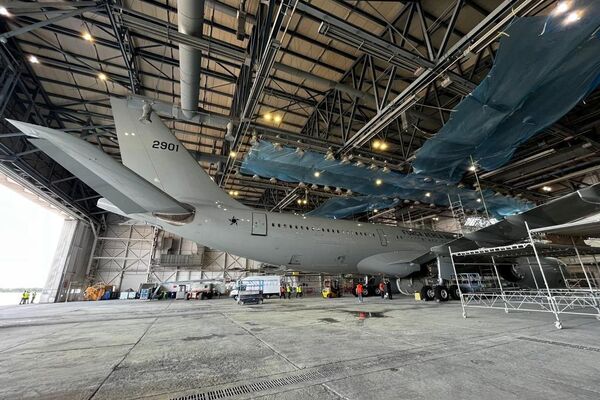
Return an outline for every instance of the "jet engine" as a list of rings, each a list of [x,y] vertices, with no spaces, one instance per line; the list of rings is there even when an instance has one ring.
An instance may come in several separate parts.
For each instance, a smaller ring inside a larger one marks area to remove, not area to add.
[[[554,288],[559,288],[565,286],[564,278],[567,273],[566,268],[563,268],[563,263],[556,258],[546,257],[540,259],[543,272],[543,277],[539,266],[535,258],[526,258],[522,257],[515,260],[515,264],[499,266],[498,271],[499,275],[507,281],[516,283],[522,288],[528,288],[545,287],[544,276],[549,287]]]

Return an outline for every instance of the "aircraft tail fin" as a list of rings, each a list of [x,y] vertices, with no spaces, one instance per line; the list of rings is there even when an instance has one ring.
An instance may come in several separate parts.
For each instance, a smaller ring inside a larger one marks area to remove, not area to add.
[[[7,120],[24,133],[29,136],[28,140],[100,194],[106,198],[99,201],[99,206],[110,204],[111,210],[123,215],[150,213],[156,217],[170,223],[181,224],[188,222],[194,216],[194,210],[186,204],[178,201],[122,165],[112,157],[91,144],[69,134],[49,128],[18,121]]]
[[[247,208],[236,201],[219,188],[177,138],[173,135],[155,112],[148,109],[144,119],[140,117],[140,110],[128,107],[127,99],[110,98],[123,164],[166,193],[178,200],[185,202],[197,202],[211,204],[217,202],[234,207]]]

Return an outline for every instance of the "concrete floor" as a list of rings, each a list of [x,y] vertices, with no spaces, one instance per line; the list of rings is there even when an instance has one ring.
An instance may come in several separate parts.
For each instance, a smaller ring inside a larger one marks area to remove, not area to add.
[[[229,299],[202,301],[109,301],[0,307],[0,398],[103,399],[186,399],[195,400],[229,398],[290,399],[537,399],[600,399],[600,322],[593,318],[565,317],[563,330],[554,329],[552,315],[533,313],[518,313],[507,315],[500,311],[472,311],[468,319],[461,318],[459,303],[419,303],[407,298],[390,301],[370,298],[358,306],[353,298],[332,299],[307,298],[298,300],[267,300],[262,306],[239,306]]]

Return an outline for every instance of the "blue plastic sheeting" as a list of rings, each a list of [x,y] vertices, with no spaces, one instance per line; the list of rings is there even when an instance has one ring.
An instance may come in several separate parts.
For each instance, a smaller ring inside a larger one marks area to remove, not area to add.
[[[508,162],[518,146],[562,117],[588,94],[600,84],[600,1],[596,0],[576,0],[569,3],[571,9],[561,14],[553,13],[547,17],[527,17],[516,19],[501,39],[494,66],[478,87],[459,104],[449,120],[436,136],[428,140],[417,153],[413,166],[414,171],[423,175],[458,183],[468,167],[470,155],[484,170],[493,170]],[[567,22],[573,12],[580,19]]]
[[[364,196],[340,197],[329,200],[321,207],[315,210],[310,214],[337,218],[341,218],[368,211],[390,207],[405,199],[443,206],[449,206],[447,194],[453,195],[454,202],[459,194],[465,208],[483,211],[483,204],[477,201],[479,195],[477,191],[459,188],[444,181],[435,181],[413,174],[406,175],[394,172],[385,173],[380,169],[374,170],[349,164],[345,165],[336,160],[326,160],[321,153],[306,151],[302,156],[295,152],[295,148],[285,146],[278,148],[268,141],[261,141],[252,147],[242,163],[241,172],[245,174],[258,175],[267,178],[274,177],[279,180],[289,182],[301,182],[323,186],[327,185],[333,190],[337,187],[348,189]],[[491,191],[484,191],[485,201],[491,216],[498,217],[514,214],[528,209],[532,206],[512,198],[497,196]],[[382,183],[377,185],[376,180],[381,179]],[[315,172],[319,172],[319,176],[315,177]]]

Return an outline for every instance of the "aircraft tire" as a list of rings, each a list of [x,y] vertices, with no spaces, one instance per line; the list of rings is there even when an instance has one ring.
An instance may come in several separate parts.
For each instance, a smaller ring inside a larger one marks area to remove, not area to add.
[[[451,285],[448,290],[449,290],[449,293],[452,300],[460,300],[460,294],[459,289],[457,285]]]
[[[447,287],[440,285],[439,285],[434,288],[435,296],[436,301],[441,302],[445,302],[449,300],[450,298],[450,294]]]
[[[428,285],[426,285],[421,288],[420,292],[421,296],[421,299],[428,301],[434,300],[435,296],[435,293],[432,287]]]

